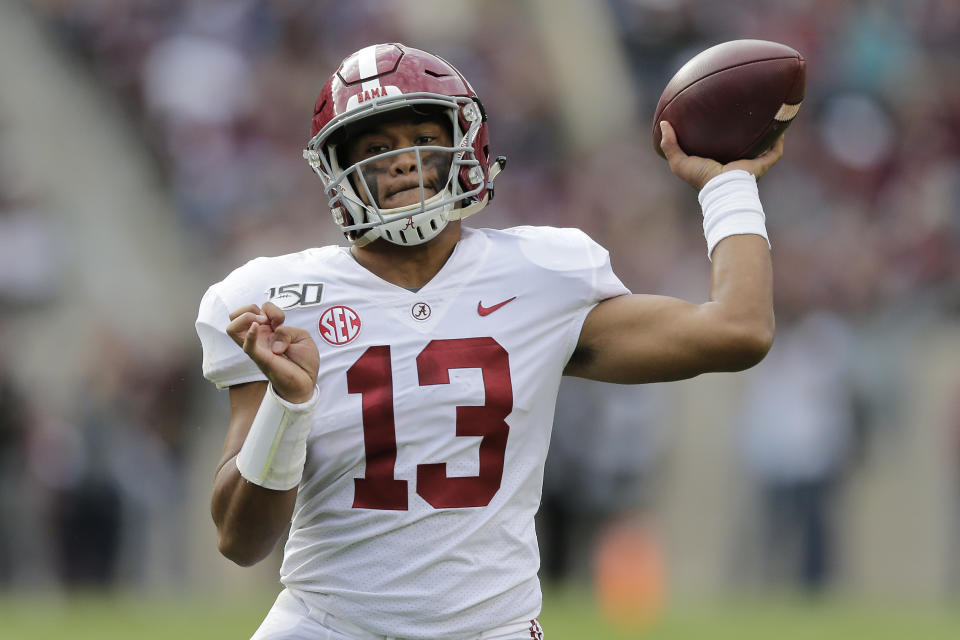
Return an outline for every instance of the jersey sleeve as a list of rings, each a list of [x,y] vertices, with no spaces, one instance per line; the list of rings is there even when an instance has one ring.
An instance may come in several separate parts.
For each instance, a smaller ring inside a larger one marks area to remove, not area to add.
[[[614,272],[610,260],[609,252],[580,229],[572,228],[537,227],[517,227],[509,230],[527,240],[520,245],[526,259],[552,274],[550,287],[556,291],[563,291],[563,308],[558,311],[567,318],[566,355],[568,360],[575,350],[584,321],[591,310],[603,300],[631,293]]]
[[[630,294],[630,290],[626,287],[613,270],[610,259],[609,252],[585,233],[579,230],[571,230],[576,232],[583,247],[583,251],[586,256],[584,268],[589,280],[589,299],[591,308],[601,301],[618,296]]]
[[[202,345],[203,353],[202,369],[205,377],[222,389],[233,385],[267,379],[247,354],[225,333],[230,311],[217,285],[213,285],[207,291],[201,301],[195,326]]]
[[[572,228],[537,227],[516,227],[510,231],[532,240],[521,244],[523,252],[527,259],[544,269],[557,274],[563,278],[577,302],[591,307],[603,300],[631,293],[629,289],[623,284],[613,271],[610,261],[609,252],[580,229]]]
[[[575,350],[586,318],[596,305],[607,299],[632,293],[614,272],[610,260],[609,252],[580,229],[562,229],[570,234],[569,242],[578,248],[571,253],[576,276],[582,286],[576,288],[581,291],[582,306],[575,311],[571,322],[566,354],[568,362]]]

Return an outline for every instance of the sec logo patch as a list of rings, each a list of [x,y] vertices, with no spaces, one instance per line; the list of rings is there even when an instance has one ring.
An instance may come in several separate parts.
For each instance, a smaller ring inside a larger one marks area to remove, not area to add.
[[[344,345],[355,339],[359,333],[362,324],[358,314],[349,307],[339,305],[328,308],[321,314],[318,326],[320,336],[331,345],[338,346]]]

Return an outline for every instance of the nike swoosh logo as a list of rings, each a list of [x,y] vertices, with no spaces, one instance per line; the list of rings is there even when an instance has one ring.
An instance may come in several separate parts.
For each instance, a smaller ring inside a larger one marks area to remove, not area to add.
[[[511,298],[492,306],[488,307],[484,307],[481,302],[478,301],[477,311],[480,316],[486,316],[490,314],[516,299],[516,296]]]

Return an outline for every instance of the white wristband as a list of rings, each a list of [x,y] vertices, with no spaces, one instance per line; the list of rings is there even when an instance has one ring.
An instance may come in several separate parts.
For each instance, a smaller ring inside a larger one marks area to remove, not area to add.
[[[235,459],[237,467],[243,477],[250,482],[269,489],[287,490],[297,486],[301,480],[306,456],[306,442],[311,429],[313,412],[319,397],[319,389],[315,387],[313,395],[306,403],[292,404],[277,396],[271,384],[269,385],[242,447]]]
[[[731,235],[754,234],[762,236],[770,246],[765,226],[765,215],[760,201],[755,177],[745,170],[732,170],[720,174],[711,179],[701,190],[698,197],[703,213],[703,229],[707,244],[707,258],[712,260],[713,249],[723,239]]]

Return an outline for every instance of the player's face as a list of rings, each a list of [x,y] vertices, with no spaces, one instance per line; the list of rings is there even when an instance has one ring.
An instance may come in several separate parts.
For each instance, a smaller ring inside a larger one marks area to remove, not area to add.
[[[441,115],[418,115],[409,111],[376,120],[350,137],[345,144],[345,158],[348,165],[392,150],[420,146],[452,146],[451,122]],[[385,209],[395,208],[420,202],[420,175],[415,152],[411,150],[366,164],[362,169],[363,178],[378,207]],[[451,162],[451,153],[438,151],[420,151],[423,175],[424,199],[429,198],[439,192],[446,182]],[[365,189],[355,182],[353,186],[363,200],[369,204]],[[354,173],[350,178],[356,181],[357,177]]]

